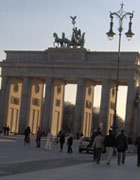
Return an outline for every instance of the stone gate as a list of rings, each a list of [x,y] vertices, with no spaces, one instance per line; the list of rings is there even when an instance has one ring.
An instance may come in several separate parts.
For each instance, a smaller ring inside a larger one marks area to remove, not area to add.
[[[72,84],[77,84],[77,90],[75,110],[74,128],[74,133],[82,131],[85,136],[90,136],[91,134],[94,88],[97,85],[102,85],[100,115],[99,124],[102,124],[102,131],[106,134],[112,125],[113,121],[115,93],[117,58],[117,52],[94,52],[81,48],[50,48],[43,51],[5,51],[6,55],[6,59],[1,62],[0,65],[2,69],[2,80],[0,106],[0,127],[6,126],[10,127],[11,132],[22,134],[27,126],[30,126],[32,134],[36,134],[37,126],[41,126],[43,130],[50,129],[55,137],[62,127],[62,126],[65,85],[69,83]],[[119,75],[119,85],[124,85],[128,87],[125,124],[127,134],[135,136],[140,129],[139,96],[140,74],[140,57],[139,52],[121,52]],[[45,96],[43,100],[43,92]]]

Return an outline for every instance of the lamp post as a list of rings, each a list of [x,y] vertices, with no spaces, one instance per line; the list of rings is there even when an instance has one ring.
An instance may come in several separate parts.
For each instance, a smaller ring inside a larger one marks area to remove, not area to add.
[[[123,23],[124,17],[125,19],[128,15],[130,20],[129,23],[128,33],[127,31],[125,34],[129,41],[130,40],[131,40],[134,35],[135,34],[131,31],[132,23],[133,14],[134,12],[130,13],[132,12],[125,12],[123,8],[124,4],[122,2],[120,10],[116,12],[110,12],[110,16],[111,20],[110,24],[110,28],[109,32],[106,33],[110,41],[111,40],[112,40],[115,34],[113,31],[113,17],[115,16],[117,17],[119,21],[119,25],[118,29],[119,33],[119,37],[118,54],[117,60],[116,75],[116,82],[115,97],[114,114],[113,119],[113,123],[112,127],[111,127],[114,134],[115,135],[116,135],[117,123],[117,100],[118,94],[119,78],[119,74],[120,58],[120,53],[121,43],[121,39],[123,28]]]

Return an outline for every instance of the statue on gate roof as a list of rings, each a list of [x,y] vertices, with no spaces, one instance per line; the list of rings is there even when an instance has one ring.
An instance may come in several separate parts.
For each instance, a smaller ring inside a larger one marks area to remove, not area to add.
[[[55,40],[53,44],[54,46],[64,48],[68,47],[79,48],[77,47],[83,48],[85,43],[85,38],[84,40],[85,32],[81,34],[81,29],[77,29],[79,28],[75,27],[76,21],[75,21],[77,16],[72,17],[71,15],[70,17],[72,20],[73,27],[72,32],[73,30],[72,34],[71,39],[70,41],[69,39],[65,37],[65,33],[63,31],[62,36],[60,39],[57,34],[58,33],[53,33],[53,38],[54,36]]]
[[[73,26],[75,26],[76,22],[75,20],[77,16],[72,17],[72,16],[69,17],[73,20],[72,21]]]

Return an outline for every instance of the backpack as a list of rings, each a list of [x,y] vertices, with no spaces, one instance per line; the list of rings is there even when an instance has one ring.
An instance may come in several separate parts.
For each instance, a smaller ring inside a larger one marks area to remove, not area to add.
[[[123,151],[125,151],[127,148],[127,140],[125,136],[121,136],[117,139],[118,143],[117,141],[117,146],[118,150]]]

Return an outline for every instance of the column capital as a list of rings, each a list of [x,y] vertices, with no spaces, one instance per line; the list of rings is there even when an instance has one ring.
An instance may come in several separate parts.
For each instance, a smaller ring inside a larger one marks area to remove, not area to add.
[[[80,79],[82,78],[78,79],[77,78],[77,83],[79,86],[83,86],[85,82],[85,79]]]
[[[47,77],[46,79],[45,77],[45,83],[48,84],[52,83],[54,80],[55,79],[51,77]]]

